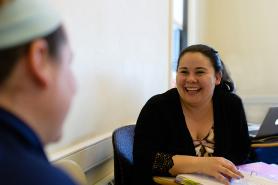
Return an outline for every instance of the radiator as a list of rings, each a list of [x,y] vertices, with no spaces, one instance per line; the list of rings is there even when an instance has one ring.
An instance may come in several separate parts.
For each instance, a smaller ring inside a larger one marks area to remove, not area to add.
[[[86,140],[77,144],[60,151],[49,154],[49,158],[51,162],[55,162],[62,159],[68,159],[76,161],[79,164],[83,170],[85,172],[94,167],[104,162],[113,157],[112,138],[112,133],[110,132],[100,136]]]

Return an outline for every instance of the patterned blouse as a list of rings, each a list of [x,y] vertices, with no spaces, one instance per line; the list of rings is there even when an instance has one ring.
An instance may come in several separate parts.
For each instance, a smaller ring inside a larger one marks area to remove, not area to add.
[[[200,140],[193,140],[193,143],[195,147],[196,155],[196,156],[203,157],[211,157],[214,152],[214,144],[215,146],[214,137],[214,128],[212,127],[208,134],[204,139]]]
[[[204,139],[200,140],[193,140],[193,143],[195,147],[196,155],[196,156],[203,157],[210,157],[213,155],[214,151],[214,147],[215,143],[214,138],[214,128],[212,127],[208,134]],[[161,174],[169,174],[169,171],[173,166],[174,165],[172,157],[174,156],[173,154],[159,153],[157,153],[155,157],[154,163],[152,168],[153,172]]]

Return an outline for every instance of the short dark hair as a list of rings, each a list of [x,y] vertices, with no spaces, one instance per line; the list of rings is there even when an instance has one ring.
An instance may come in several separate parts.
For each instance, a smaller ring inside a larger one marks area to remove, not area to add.
[[[222,79],[220,85],[224,89],[230,92],[233,92],[234,90],[234,84],[228,72],[227,71],[225,66],[223,62],[220,57],[219,52],[214,49],[213,48],[206,45],[200,44],[195,44],[197,45],[192,45],[188,47],[181,51],[181,52],[178,59],[177,70],[178,70],[181,58],[187,53],[192,52],[198,52],[209,58],[212,64],[215,71],[216,72],[221,72],[222,74]]]
[[[17,46],[5,49],[0,49],[0,85],[8,78],[12,71],[18,61],[18,59],[26,54],[30,48],[32,41],[27,43]],[[50,55],[54,57],[58,57],[59,50],[61,43],[65,42],[66,40],[66,36],[62,26],[61,26],[54,31],[46,36],[42,37],[48,44],[48,50]]]

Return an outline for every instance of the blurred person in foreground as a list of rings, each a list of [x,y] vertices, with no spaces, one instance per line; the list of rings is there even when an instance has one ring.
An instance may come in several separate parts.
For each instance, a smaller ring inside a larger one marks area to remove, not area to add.
[[[60,17],[57,13],[46,1],[36,0],[0,0],[0,138],[0,174],[1,184],[10,185],[75,185],[75,182],[63,172],[50,164],[44,151],[44,146],[52,142],[58,141],[61,137],[63,122],[66,115],[70,107],[71,102],[76,90],[74,78],[70,65],[72,55]]]

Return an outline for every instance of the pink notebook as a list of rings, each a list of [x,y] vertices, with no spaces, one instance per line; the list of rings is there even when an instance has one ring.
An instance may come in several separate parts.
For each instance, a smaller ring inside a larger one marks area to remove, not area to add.
[[[239,170],[246,172],[253,173],[254,173],[254,175],[262,176],[269,179],[273,180],[278,181],[278,165],[272,164],[268,164],[261,162],[255,162],[257,163],[252,163],[238,166]]]

